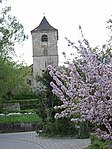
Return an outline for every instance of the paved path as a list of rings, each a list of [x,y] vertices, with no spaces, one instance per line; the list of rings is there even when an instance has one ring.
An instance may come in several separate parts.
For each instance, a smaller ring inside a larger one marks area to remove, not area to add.
[[[86,147],[90,144],[90,140],[88,139],[59,139],[43,138],[37,135],[38,134],[34,131],[32,132],[26,132],[16,133],[12,133],[0,134],[0,149],[82,149]]]

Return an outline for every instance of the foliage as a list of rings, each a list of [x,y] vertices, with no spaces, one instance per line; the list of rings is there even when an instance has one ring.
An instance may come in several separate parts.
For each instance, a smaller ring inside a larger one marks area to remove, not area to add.
[[[33,109],[33,110],[37,108],[37,104],[39,103],[39,99],[24,99],[26,100],[22,99],[24,100],[14,100],[4,101],[6,102],[2,101],[0,105],[2,106],[4,103],[19,103],[20,105],[20,109],[23,111],[27,111],[28,109],[28,111],[32,109]]]
[[[85,149],[111,149],[112,145],[112,141],[106,141],[99,138],[94,135],[92,135],[91,138],[91,145],[88,145],[90,146]]]
[[[36,112],[42,119],[43,126],[46,121],[47,115],[47,109],[45,104],[46,100],[46,98],[41,98],[43,99],[40,98],[36,107],[38,108],[36,108]]]
[[[78,124],[79,128],[79,131],[78,138],[83,139],[91,137],[90,136],[90,132],[89,127],[87,122],[79,122],[79,126]]]
[[[16,94],[24,92],[26,89],[28,92],[28,86],[26,83],[25,77],[29,74],[29,68],[25,66],[22,65],[24,64],[17,64],[11,60],[11,58],[13,53],[13,56],[15,52],[14,47],[16,43],[20,43],[26,39],[27,39],[27,35],[24,34],[24,30],[23,25],[22,26],[16,18],[17,17],[10,15],[11,7],[8,7],[2,8],[2,3],[0,6],[0,45],[0,98],[5,99],[10,99]]]
[[[18,115],[4,116],[0,116],[0,123],[3,124],[19,123],[21,123],[24,122],[22,123],[27,122],[36,122],[40,121],[40,119],[37,114],[20,114],[22,115]]]
[[[70,45],[77,50],[80,55],[80,59],[76,60],[74,58],[74,63],[69,63],[68,66],[68,71],[62,68],[57,69],[50,66],[48,68],[49,71],[51,76],[55,82],[56,83],[52,82],[49,84],[53,87],[52,92],[61,100],[62,104],[62,105],[55,106],[55,109],[59,109],[59,113],[56,113],[55,118],[70,117],[72,117],[71,121],[77,122],[80,121],[84,121],[86,120],[96,125],[97,129],[97,135],[104,139],[108,139],[112,140],[112,59],[111,55],[112,56],[109,52],[105,52],[107,48],[103,46],[99,53],[91,48],[88,41],[84,38],[83,33],[82,35],[82,40],[78,41],[78,45],[68,40],[69,44]],[[105,128],[104,130],[100,127],[102,124]],[[78,28],[81,30],[81,34],[82,32],[81,27]]]
[[[7,60],[2,58],[1,56],[0,61],[0,97],[7,100],[8,98],[8,100],[12,98],[14,98],[12,97],[16,95],[14,94],[23,93],[26,89],[28,92],[29,88],[29,85],[28,85],[25,77],[30,73],[30,71],[28,67],[24,66],[21,64],[17,64],[14,62],[7,59]]]
[[[77,136],[79,132],[79,130],[75,127],[74,123],[70,122],[71,121],[67,118],[62,118],[64,119],[58,119],[54,122],[45,122],[47,123],[43,125],[43,129],[42,136],[43,134],[46,135],[48,137],[54,136],[57,137],[57,136],[62,137],[68,137],[66,136],[71,137],[77,137]]]
[[[78,134],[78,130],[75,126],[74,123],[71,122],[69,118],[64,118],[60,119],[57,119],[55,124],[56,128],[56,134],[60,135],[69,136],[76,136]]]
[[[54,117],[56,113],[56,110],[54,108],[55,105],[57,105],[61,104],[61,102],[54,94],[53,96],[51,85],[50,87],[50,82],[53,81],[52,76],[51,78],[48,71],[46,71],[41,78],[39,75],[37,78],[38,83],[40,81],[43,85],[44,86],[44,90],[39,90],[43,92],[38,92],[37,97],[39,94],[39,104],[37,106],[37,114],[42,118],[42,122],[41,129],[43,129],[43,131],[42,135],[45,134],[48,136],[58,136],[56,135],[63,136],[75,136],[77,135],[79,130],[75,127],[74,123],[70,122],[70,119],[68,118],[64,118],[60,120],[56,120]]]
[[[32,91],[30,90],[32,89],[27,88],[25,89],[20,92],[17,93],[19,94],[17,94],[14,96],[13,96],[12,100],[20,100],[25,99],[23,100],[32,99],[37,99],[37,95]],[[26,80],[26,82],[27,82],[27,81]],[[28,84],[28,86],[29,86],[29,85]]]
[[[38,102],[39,104],[39,99],[27,99],[29,100],[24,99],[26,100],[21,100],[17,101],[20,103],[20,108],[21,110],[30,109],[34,109],[34,111],[37,107]]]
[[[4,8],[0,8],[0,15],[1,13],[0,20],[0,57],[4,58],[9,57],[10,57],[11,53],[15,54],[14,53],[14,47],[15,43],[18,43],[23,41],[28,37],[24,34],[24,30],[23,25],[20,24],[18,20],[17,20],[15,16],[12,16],[10,15],[11,7],[6,7]]]
[[[0,113],[3,113],[2,105],[0,103]]]
[[[41,76],[37,76],[37,82],[43,86],[42,89],[44,88],[44,90],[40,90],[40,87],[37,93],[37,98],[39,95],[39,100],[40,98],[39,103],[37,109],[38,113],[40,113],[40,115],[44,118],[46,118],[42,120],[47,121],[45,120],[49,121],[54,122],[55,119],[54,118],[55,113],[54,106],[58,104],[60,102],[57,97],[53,95],[51,86],[49,85],[52,79],[47,70],[43,75],[41,78]]]
[[[41,134],[43,136],[48,137],[52,137],[57,134],[55,134],[56,132],[56,130],[55,123],[49,122],[46,123],[46,124],[42,126],[42,130],[43,130]]]

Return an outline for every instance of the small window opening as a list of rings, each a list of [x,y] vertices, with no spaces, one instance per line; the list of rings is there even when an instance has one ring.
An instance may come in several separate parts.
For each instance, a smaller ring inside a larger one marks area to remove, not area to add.
[[[43,42],[48,42],[48,36],[46,35],[42,35],[41,40]]]

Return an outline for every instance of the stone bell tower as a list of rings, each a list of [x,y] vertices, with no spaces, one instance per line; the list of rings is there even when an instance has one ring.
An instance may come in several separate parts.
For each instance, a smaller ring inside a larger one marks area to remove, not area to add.
[[[41,76],[45,71],[48,65],[50,64],[54,66],[58,66],[58,50],[57,46],[58,36],[58,30],[51,26],[47,20],[45,16],[44,16],[41,22],[38,27],[37,27],[33,30],[31,32],[32,38],[33,54],[33,74],[34,84],[34,88],[36,85],[35,78],[37,75]]]

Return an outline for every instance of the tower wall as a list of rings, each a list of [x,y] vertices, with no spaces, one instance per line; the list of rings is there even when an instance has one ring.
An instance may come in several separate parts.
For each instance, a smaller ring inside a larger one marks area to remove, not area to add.
[[[45,71],[47,68],[47,66],[51,64],[53,66],[58,66],[58,49],[57,45],[58,35],[58,30],[51,26],[45,17],[44,16],[39,26],[33,30],[31,31],[32,37],[33,54],[33,83],[34,89],[36,86],[36,81],[35,79],[37,75],[41,76]]]
[[[32,37],[33,51],[33,57],[42,56],[43,54],[43,50],[44,48],[42,46],[41,38],[43,34],[47,35],[48,37],[48,41],[47,45],[48,43],[47,47],[48,51],[48,55],[58,55],[57,44],[57,32],[55,31],[43,31],[39,32],[40,31],[33,33],[32,32]]]

